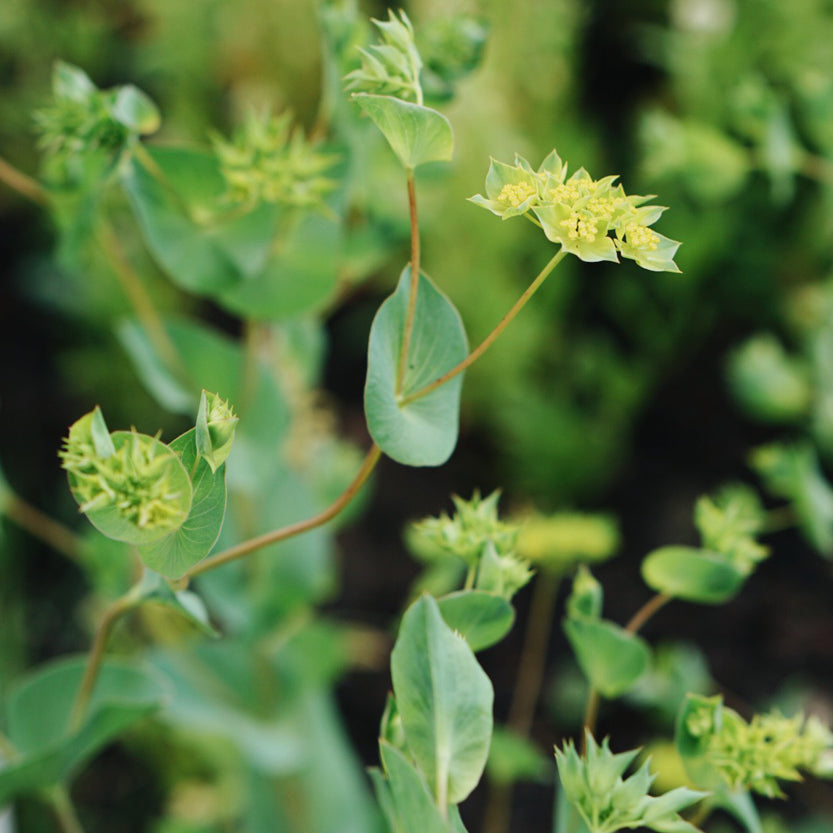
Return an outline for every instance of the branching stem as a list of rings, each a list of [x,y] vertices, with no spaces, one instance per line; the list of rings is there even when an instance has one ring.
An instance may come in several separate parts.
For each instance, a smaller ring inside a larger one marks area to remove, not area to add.
[[[48,545],[71,560],[75,561],[79,560],[81,545],[79,539],[72,530],[16,495],[7,498],[3,511],[7,518],[32,535]]]
[[[69,724],[71,732],[77,730],[81,726],[95,686],[104,656],[107,643],[114,625],[121,616],[136,606],[137,600],[130,590],[129,592],[117,600],[106,610],[97,630],[92,645],[83,677],[73,707]]]
[[[81,825],[68,792],[64,786],[55,788],[51,793],[49,798],[49,802],[51,806],[61,833],[85,833]]]
[[[626,631],[632,634],[637,633],[650,618],[670,601],[672,597],[666,594],[658,593],[646,602],[634,615],[625,627]]]
[[[452,369],[424,387],[399,400],[400,408],[431,393],[464,371],[484,353],[501,334],[527,303],[553,270],[564,257],[566,253],[562,248],[555,254],[490,334],[485,338],[481,344],[462,361]]]
[[[358,473],[342,494],[328,507],[312,517],[269,532],[238,544],[203,561],[192,568],[184,577],[183,586],[193,577],[207,571],[245,556],[264,547],[296,536],[323,525],[340,513],[353,499],[367,480],[381,457],[381,449],[374,443],[368,452]]]
[[[49,203],[49,194],[37,181],[25,174],[0,157],[0,180],[14,190],[36,204],[44,206]]]

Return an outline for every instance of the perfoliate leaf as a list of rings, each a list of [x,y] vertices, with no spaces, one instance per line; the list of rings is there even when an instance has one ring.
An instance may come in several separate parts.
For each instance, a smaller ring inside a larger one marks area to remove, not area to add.
[[[409,749],[430,787],[438,804],[455,804],[465,799],[478,783],[487,760],[492,727],[492,686],[464,639],[446,625],[435,600],[425,595],[405,612],[391,660],[394,693]]]
[[[364,399],[369,432],[383,452],[398,462],[414,466],[436,466],[445,463],[455,447],[457,439],[462,373],[429,394],[404,405],[401,401],[429,384],[465,359],[468,353],[467,341],[459,313],[426,275],[420,274],[411,341],[400,393],[396,388],[408,304],[411,275],[410,267],[405,267],[395,293],[380,306],[371,328],[368,351],[368,370]]]
[[[353,95],[360,108],[371,117],[388,141],[395,154],[406,169],[411,171],[421,164],[437,161],[449,161],[453,154],[453,135],[450,123],[441,113],[430,108],[385,95],[373,95],[361,93]]]

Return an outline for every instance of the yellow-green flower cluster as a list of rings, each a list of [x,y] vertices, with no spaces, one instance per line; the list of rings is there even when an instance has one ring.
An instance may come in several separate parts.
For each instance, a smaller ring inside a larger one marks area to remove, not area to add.
[[[647,270],[680,272],[672,258],[680,244],[649,228],[661,217],[665,207],[644,205],[651,197],[626,194],[622,186],[615,183],[616,175],[595,180],[582,167],[567,178],[567,166],[554,149],[536,170],[522,157],[516,156],[514,166],[493,159],[485,183],[486,196],[476,195],[470,200],[504,219],[528,214],[542,228],[548,239],[585,261],[619,261],[620,256],[634,260]]]
[[[381,42],[364,49],[360,48],[361,66],[347,75],[345,79],[348,83],[346,89],[358,92],[387,95],[421,105],[423,101],[423,93],[419,78],[422,67],[422,61],[415,44],[413,26],[404,11],[400,11],[398,16],[389,9],[387,21],[372,20],[381,37]]]
[[[334,182],[321,174],[334,164],[334,159],[317,151],[307,140],[299,129],[293,129],[291,115],[286,112],[277,118],[250,113],[237,134],[229,141],[217,136],[213,137],[214,148],[232,201],[255,205],[263,202],[302,207],[314,207],[320,205],[324,196],[334,188]]]
[[[624,780],[622,776],[639,753],[638,749],[616,754],[610,751],[607,738],[599,745],[588,731],[586,735],[587,746],[585,757],[579,756],[572,741],[566,741],[563,750],[556,748],[555,753],[559,776],[566,797],[579,813],[591,833],[613,833],[626,829],[647,828],[664,833],[696,833],[697,829],[679,816],[679,812],[702,798],[705,794],[681,786],[657,797],[647,794],[655,777],[650,771],[648,760],[636,772]]]
[[[83,514],[111,508],[129,524],[141,530],[174,531],[187,519],[191,497],[187,492],[187,478],[183,484],[182,467],[174,453],[156,438],[134,431],[108,434],[101,412],[97,409],[79,420],[72,426],[59,454],[63,468],[67,470],[71,487]]]
[[[690,712],[686,720],[686,729],[691,735],[705,743],[705,757],[731,789],[749,789],[771,798],[784,796],[777,780],[802,781],[800,770],[827,777],[833,776],[833,733],[816,716],[807,718],[800,713],[789,719],[776,711],[754,716],[749,723],[733,710],[723,706],[720,697],[702,699],[700,707]]]
[[[533,574],[527,562],[517,557],[515,550],[520,527],[516,524],[500,521],[497,509],[500,492],[496,491],[483,499],[476,490],[471,499],[466,501],[457,496],[452,497],[456,510],[453,517],[444,514],[437,518],[428,518],[414,525],[413,530],[421,549],[430,549],[461,558],[468,566],[476,588],[509,598],[529,581]]]

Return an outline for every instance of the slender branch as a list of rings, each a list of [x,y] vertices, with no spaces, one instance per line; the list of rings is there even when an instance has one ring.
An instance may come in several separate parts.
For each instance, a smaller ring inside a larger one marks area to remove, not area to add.
[[[0,181],[31,201],[43,206],[49,203],[49,194],[37,181],[25,174],[0,157]]]
[[[672,597],[666,594],[658,593],[646,602],[634,615],[625,627],[626,631],[632,634],[638,632],[645,623],[659,610],[671,601]]]
[[[116,235],[108,224],[103,224],[98,235],[99,241],[117,277],[122,288],[137,316],[160,356],[168,365],[171,370],[181,374],[185,372],[179,355],[163,324],[162,320],[141,279],[130,263]]]
[[[49,802],[53,811],[61,833],[84,833],[84,829],[81,825],[70,797],[67,789],[62,786],[52,791],[49,797]]]
[[[50,517],[17,495],[11,495],[6,501],[3,510],[6,517],[17,525],[70,559],[76,562],[79,558],[81,545],[78,536],[66,526]]]
[[[117,600],[106,610],[97,630],[92,645],[83,677],[73,707],[69,723],[71,731],[77,730],[81,725],[96,683],[103,659],[108,639],[117,620],[137,604],[136,598],[129,592]]]
[[[766,534],[777,532],[795,526],[798,522],[794,509],[790,504],[767,511],[762,530],[762,532]]]
[[[600,703],[600,696],[598,691],[591,687],[589,691],[583,721],[583,729],[581,741],[582,756],[586,756],[587,748],[587,732],[594,736]]]
[[[185,574],[182,581],[186,582],[197,575],[245,556],[262,548],[298,535],[323,525],[340,513],[353,499],[369,477],[381,456],[381,449],[374,443],[369,450],[357,475],[340,496],[328,507],[312,517],[269,532],[243,542],[211,557],[198,564]]]
[[[416,308],[420,270],[420,245],[414,174],[410,172],[407,180],[409,204],[411,249],[410,268],[410,281],[408,302],[404,326],[403,335],[395,386],[395,394],[399,397],[402,389],[412,337]]]
[[[541,572],[536,580],[527,621],[523,645],[507,722],[508,727],[521,737],[528,738],[541,689],[546,662],[547,647],[560,580],[550,574]],[[481,833],[505,833],[510,827],[513,784],[491,784]]]
[[[501,334],[508,325],[517,315],[543,283],[546,278],[564,257],[566,253],[563,249],[559,250],[536,277],[527,289],[494,329],[475,350],[470,353],[468,357],[446,373],[424,387],[398,400],[398,404],[402,407],[429,394],[463,372],[481,356]]]

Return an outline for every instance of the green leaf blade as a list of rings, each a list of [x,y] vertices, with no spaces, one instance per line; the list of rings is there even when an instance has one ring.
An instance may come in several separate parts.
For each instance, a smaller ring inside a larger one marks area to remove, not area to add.
[[[368,351],[368,370],[364,399],[369,431],[383,452],[398,462],[414,466],[439,466],[449,458],[457,442],[462,373],[429,394],[404,405],[400,405],[396,391],[396,379],[401,353],[410,286],[410,267],[405,267],[395,292],[381,305],[371,328]],[[406,397],[426,386],[465,359],[468,354],[468,343],[459,313],[426,275],[420,274],[411,341],[401,394]]]
[[[205,459],[197,458],[196,441],[196,429],[192,429],[173,441],[169,446],[178,456],[185,470],[192,472],[193,498],[190,511],[185,521],[175,532],[158,542],[137,548],[145,565],[167,578],[174,579],[181,577],[188,569],[208,555],[219,537],[225,513],[226,503],[225,466],[220,466],[215,473]]]
[[[500,641],[512,628],[515,618],[514,608],[506,599],[488,592],[474,590],[453,592],[437,600],[440,611],[447,625],[462,636],[474,652],[488,648]]]
[[[453,153],[453,134],[451,126],[445,116],[433,109],[401,100],[392,96],[358,93],[353,97],[363,111],[376,123],[404,167],[409,171],[424,163],[451,160]]]
[[[438,803],[458,803],[467,797],[479,781],[487,760],[492,728],[493,687],[465,641],[444,623],[435,599],[425,595],[410,607],[403,618],[399,637],[393,651],[391,662],[394,691],[409,748],[432,789]]]
[[[692,547],[670,546],[654,550],[642,561],[642,576],[648,586],[660,593],[691,602],[706,604],[722,604],[735,596],[743,586],[746,576],[721,555]]]

